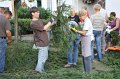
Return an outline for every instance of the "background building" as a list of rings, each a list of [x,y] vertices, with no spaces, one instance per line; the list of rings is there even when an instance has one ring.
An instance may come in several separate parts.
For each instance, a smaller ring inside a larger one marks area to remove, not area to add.
[[[42,7],[46,9],[48,9],[52,11],[56,11],[57,10],[57,6],[58,6],[60,5],[64,2],[74,8],[78,11],[80,10],[82,6],[87,6],[88,10],[88,11],[90,15],[93,14],[94,10],[93,12],[93,6],[98,0],[21,0],[20,3],[20,4],[24,4],[24,2],[27,6],[28,7],[36,6],[37,7]],[[104,2],[104,6],[108,13],[108,14],[113,11],[115,11],[118,17],[120,18],[120,7],[118,7],[120,2],[120,0],[103,0]],[[0,7],[5,7],[9,9],[9,10],[13,12],[14,10],[13,6],[14,6],[12,2],[15,0],[0,0]],[[92,3],[89,2],[91,1]]]

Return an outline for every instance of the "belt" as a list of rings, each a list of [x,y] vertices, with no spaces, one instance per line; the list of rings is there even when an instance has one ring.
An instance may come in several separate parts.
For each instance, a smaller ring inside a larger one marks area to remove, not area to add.
[[[0,37],[2,39],[6,39],[6,37]]]

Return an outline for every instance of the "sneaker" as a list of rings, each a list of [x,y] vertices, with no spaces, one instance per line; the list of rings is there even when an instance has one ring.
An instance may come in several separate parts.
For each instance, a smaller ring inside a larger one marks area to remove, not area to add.
[[[67,64],[63,66],[66,68],[68,68],[72,66],[72,64]]]

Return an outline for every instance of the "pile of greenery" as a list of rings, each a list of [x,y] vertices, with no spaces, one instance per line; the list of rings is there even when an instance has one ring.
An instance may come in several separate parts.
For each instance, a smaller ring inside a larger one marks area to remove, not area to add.
[[[59,48],[52,46],[50,47],[49,56],[47,61],[45,65],[45,72],[41,73],[36,72],[35,69],[37,61],[38,50],[33,50],[32,47],[33,44],[30,42],[22,41],[17,42],[19,43],[12,43],[12,45],[7,49],[6,62],[5,72],[2,74],[0,74],[0,79],[120,79],[120,75],[119,77],[120,71],[120,62],[119,58],[120,56],[119,52],[114,52],[114,51],[107,53],[104,57],[102,62],[108,66],[108,67],[112,67],[114,69],[111,71],[96,71],[90,74],[81,73],[83,72],[82,61],[80,56],[79,55],[78,61],[78,65],[76,67],[70,68],[65,68],[63,67],[66,62],[67,58],[66,53],[62,53],[62,52],[58,50]]]
[[[112,31],[110,34],[112,38],[111,44],[114,46],[116,45],[120,45],[120,37],[119,37],[117,32],[116,31]]]

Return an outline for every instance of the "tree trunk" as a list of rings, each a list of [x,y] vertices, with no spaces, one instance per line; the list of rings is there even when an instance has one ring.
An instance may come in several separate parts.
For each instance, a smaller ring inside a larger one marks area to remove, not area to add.
[[[15,19],[14,22],[15,24],[14,23],[15,29],[15,42],[19,41],[18,40],[18,21],[17,8],[17,2],[14,2],[14,13],[15,17],[14,15]]]

